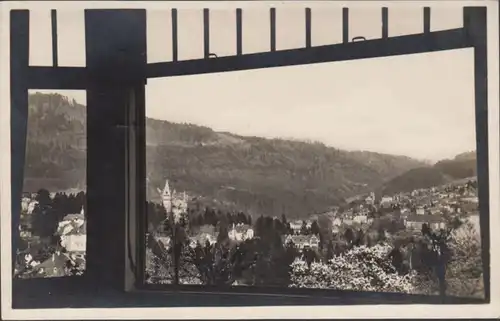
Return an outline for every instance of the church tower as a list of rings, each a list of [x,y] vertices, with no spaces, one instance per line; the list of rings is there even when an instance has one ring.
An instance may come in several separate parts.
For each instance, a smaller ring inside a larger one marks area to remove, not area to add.
[[[158,189],[161,195],[163,204],[165,209],[166,209],[167,214],[170,213],[170,212],[172,208],[172,194],[169,183],[168,178],[165,183],[165,185],[163,191],[162,191]]]

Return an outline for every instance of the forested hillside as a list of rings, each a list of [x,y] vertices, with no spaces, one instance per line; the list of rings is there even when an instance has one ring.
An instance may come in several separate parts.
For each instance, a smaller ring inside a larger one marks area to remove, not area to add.
[[[339,203],[346,197],[372,190],[401,174],[426,164],[407,157],[365,152],[349,152],[326,146],[320,143],[238,136],[230,133],[216,132],[209,128],[190,124],[180,124],[157,120],[147,119],[147,159],[148,195],[152,200],[158,199],[156,188],[163,186],[165,179],[170,179],[177,190],[185,191],[200,203],[214,203],[255,214],[280,215],[285,211],[289,217],[303,217],[311,213]],[[85,184],[86,160],[85,144],[86,126],[85,107],[58,94],[38,94],[30,94],[29,102],[30,106],[28,133],[25,190],[30,191],[43,187],[53,191],[83,188]]]

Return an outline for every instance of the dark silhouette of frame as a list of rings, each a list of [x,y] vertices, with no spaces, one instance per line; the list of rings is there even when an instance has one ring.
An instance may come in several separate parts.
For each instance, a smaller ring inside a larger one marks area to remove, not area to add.
[[[388,8],[382,8],[382,39],[350,42],[348,26],[348,8],[343,8],[343,43],[315,47],[311,45],[311,10],[306,8],[305,48],[276,51],[276,9],[270,9],[270,52],[243,55],[242,28],[243,11],[236,8],[236,56],[218,57],[210,52],[209,9],[204,9],[204,59],[178,61],[177,30],[177,10],[172,9],[173,62],[147,64],[146,55],[146,11],[139,9],[85,9],[86,67],[59,67],[57,52],[56,11],[52,10],[52,31],[53,67],[29,66],[29,10],[12,10],[10,18],[11,139],[12,229],[12,254],[16,253],[19,234],[18,228],[26,143],[29,89],[70,89],[87,91],[87,216],[87,269],[84,276],[50,279],[13,280],[13,308],[160,306],[199,306],[361,304],[402,303],[446,303],[450,304],[485,303],[490,301],[489,177],[488,164],[486,7],[465,7],[463,11],[463,28],[434,32],[430,32],[430,8],[424,8],[424,26],[422,34],[394,37],[388,37]],[[194,286],[165,286],[162,290],[171,289],[171,293],[146,291],[143,282],[146,221],[145,205],[145,86],[148,78],[180,76],[372,58],[449,50],[473,47],[474,51],[475,105],[481,239],[485,300],[396,294],[365,293],[347,291],[274,289],[253,287],[223,289]],[[124,294],[127,263],[134,272],[138,291]],[[218,295],[207,295],[207,291]]]

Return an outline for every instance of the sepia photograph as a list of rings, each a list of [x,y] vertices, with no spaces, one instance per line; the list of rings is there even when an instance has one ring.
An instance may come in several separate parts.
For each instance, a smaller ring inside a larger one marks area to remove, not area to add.
[[[306,317],[308,308],[329,317],[328,305],[349,309],[341,315],[365,315],[355,305],[390,304],[400,312],[381,311],[380,315],[393,316],[424,303],[442,315],[484,314],[495,315],[498,251],[494,250],[498,184],[498,90],[497,39],[498,6],[490,3],[380,3],[344,5],[334,1],[198,3],[160,1],[120,3],[46,2],[49,6],[28,2],[2,4],[2,63],[9,71],[2,76],[2,145],[9,151],[2,168],[2,303],[8,294],[8,305],[2,304],[2,317],[40,318],[33,309],[75,310],[49,318],[76,317],[78,309],[116,308],[107,317],[115,317],[121,308],[142,308],[153,318],[155,308],[177,308],[196,318],[206,318],[208,308],[247,309],[257,318],[272,317],[259,308],[273,307],[281,317]],[[134,309],[128,317],[145,317]]]

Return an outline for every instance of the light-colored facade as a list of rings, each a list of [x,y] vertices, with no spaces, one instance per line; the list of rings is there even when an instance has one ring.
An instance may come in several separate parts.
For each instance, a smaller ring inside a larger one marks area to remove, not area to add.
[[[241,224],[237,224],[239,225],[233,225],[232,229],[228,232],[228,236],[231,240],[241,242],[239,241],[243,241],[251,239],[254,237],[254,231],[250,226]]]
[[[61,245],[66,248],[67,252],[85,252],[86,250],[86,234],[79,235],[77,234],[68,234],[70,235],[65,235],[61,236]]]

